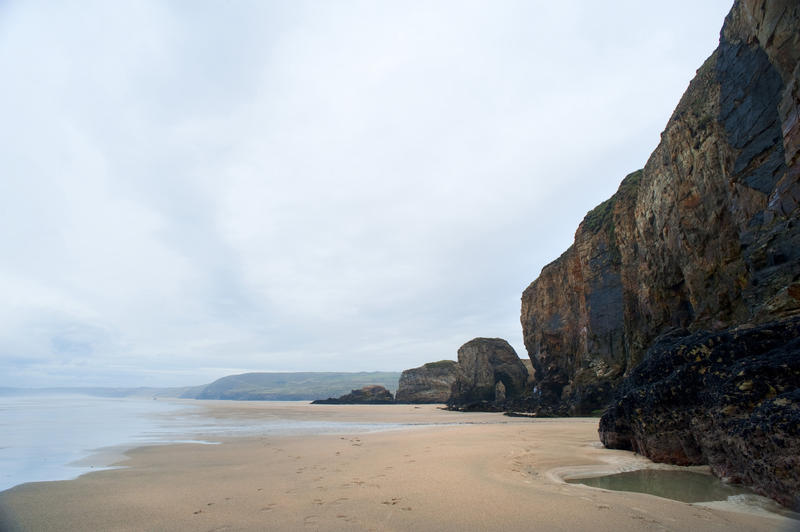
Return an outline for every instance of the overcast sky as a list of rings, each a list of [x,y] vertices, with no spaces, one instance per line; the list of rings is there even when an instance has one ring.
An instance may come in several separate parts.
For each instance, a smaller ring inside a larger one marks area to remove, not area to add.
[[[654,2],[536,1],[346,1],[135,1],[125,2],[0,2],[0,386],[200,384],[234,372],[400,370],[456,355],[457,347],[476,336],[504,337],[525,357],[519,320],[521,293],[540,271],[567,248],[584,213],[613,193],[624,175],[643,166],[688,82],[714,48],[731,0]]]

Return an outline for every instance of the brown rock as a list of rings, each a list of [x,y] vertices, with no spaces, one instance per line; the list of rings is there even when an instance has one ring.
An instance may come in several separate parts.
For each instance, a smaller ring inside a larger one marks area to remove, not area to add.
[[[547,406],[559,413],[586,414],[607,404],[623,376],[640,362],[646,349],[657,336],[673,328],[720,330],[748,322],[758,324],[800,313],[800,302],[793,287],[800,281],[800,155],[800,5],[795,1],[736,1],[721,33],[720,45],[700,69],[675,110],[657,147],[642,170],[626,177],[615,195],[589,213],[577,229],[574,243],[559,259],[548,265],[522,295],[521,315],[524,341],[536,372],[534,403]]]
[[[456,380],[458,369],[457,362],[449,360],[427,363],[420,367],[403,371],[400,378],[396,397],[396,401],[400,403],[446,403],[450,397],[452,386]]]

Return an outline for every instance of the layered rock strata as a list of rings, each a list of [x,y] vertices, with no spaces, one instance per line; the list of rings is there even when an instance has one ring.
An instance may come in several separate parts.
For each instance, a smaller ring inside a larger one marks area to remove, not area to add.
[[[648,351],[644,359],[622,383],[618,397],[602,417],[599,426],[600,439],[608,447],[632,450],[658,461],[682,465],[709,464],[715,474],[748,485],[790,507],[800,508],[800,335],[800,318],[791,318],[754,327],[712,332],[676,331],[660,338]]]
[[[502,408],[506,401],[525,394],[528,377],[527,370],[513,348],[505,340],[497,338],[476,338],[461,346],[458,351],[458,371],[448,402],[449,408],[462,409],[477,409],[490,410]]]
[[[734,4],[721,33],[719,47],[698,71],[670,119],[659,144],[642,170],[625,177],[616,195],[586,215],[576,232],[574,245],[547,267],[522,295],[521,320],[525,345],[536,373],[532,406],[562,414],[587,414],[608,404],[620,382],[641,360],[648,346],[660,335],[674,328],[719,331],[747,323],[760,324],[800,313],[800,225],[797,220],[800,195],[800,5],[795,1],[740,0]]]
[[[420,367],[403,371],[400,377],[396,397],[396,403],[446,403],[450,397],[452,387],[456,380],[458,372],[458,363],[451,360],[442,360],[442,361],[427,363]]]
[[[364,386],[360,389],[353,390],[349,393],[339,397],[313,401],[312,404],[389,404],[394,403],[394,398],[390,391],[384,387],[379,385]]]

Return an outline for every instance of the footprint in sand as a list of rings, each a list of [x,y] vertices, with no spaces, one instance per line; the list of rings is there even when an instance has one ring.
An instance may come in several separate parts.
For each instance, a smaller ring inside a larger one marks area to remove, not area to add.
[[[318,498],[313,500],[313,504],[318,505],[320,506],[324,504],[325,501],[321,499]]]
[[[265,506],[261,508],[260,507],[260,512],[268,512],[273,510],[276,505],[275,503],[270,503]]]
[[[412,508],[410,507],[404,507],[402,508],[401,509],[401,510],[408,511],[412,511]]]
[[[307,526],[314,526],[318,525],[319,521],[319,516],[317,515],[309,515],[304,518],[304,525]]]
[[[651,519],[644,516],[633,514],[629,514],[629,517],[647,523],[661,527],[662,530],[667,530],[662,523],[654,519]]]
[[[382,501],[382,503],[380,504],[387,505],[397,505],[400,500],[401,502],[402,498],[401,497],[398,497],[394,498],[389,499],[391,500]]]

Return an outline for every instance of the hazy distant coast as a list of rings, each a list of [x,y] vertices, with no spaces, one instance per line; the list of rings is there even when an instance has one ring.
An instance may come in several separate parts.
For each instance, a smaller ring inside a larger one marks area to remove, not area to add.
[[[195,386],[171,387],[64,387],[28,388],[0,387],[0,396],[75,394],[82,394],[103,397],[152,397],[219,400],[309,401],[343,395],[354,389],[373,384],[381,385],[392,391],[396,391],[401,372],[375,372],[294,372],[278,373],[260,372],[226,376],[211,383]]]

